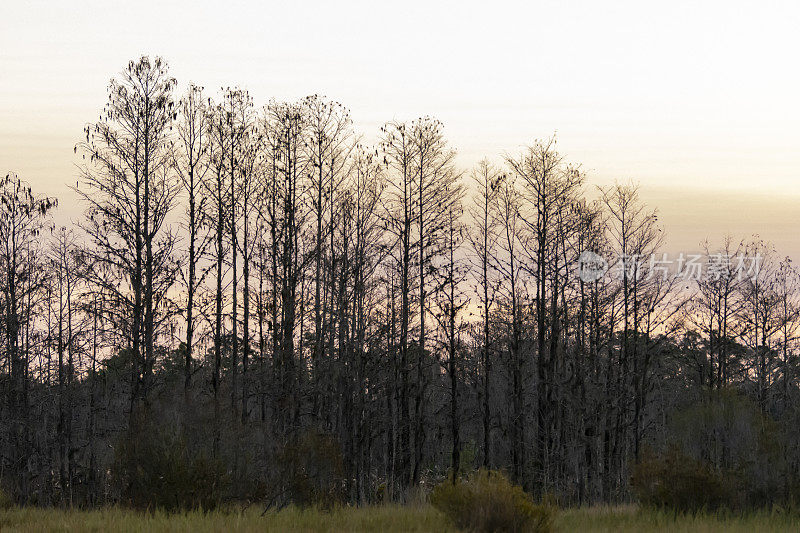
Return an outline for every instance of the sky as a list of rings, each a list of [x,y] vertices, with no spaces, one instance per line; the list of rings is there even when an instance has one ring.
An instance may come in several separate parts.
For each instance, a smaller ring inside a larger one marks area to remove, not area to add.
[[[460,167],[467,171],[484,156],[498,163],[537,139],[557,134],[559,151],[586,171],[590,186],[632,181],[640,184],[643,200],[660,211],[670,252],[696,251],[704,238],[719,243],[727,232],[741,238],[756,233],[774,243],[780,253],[800,260],[800,82],[800,5],[796,2],[615,2],[552,1],[515,2],[299,2],[41,1],[0,0],[0,172],[15,171],[38,191],[60,197],[60,218],[80,217],[81,208],[70,188],[78,177],[73,149],[87,123],[96,121],[105,102],[109,79],[142,54],[164,56],[182,87],[193,81],[213,94],[221,87],[242,86],[261,104],[272,98],[294,100],[316,92],[349,106],[356,128],[370,142],[383,122],[432,115],[443,121]]]

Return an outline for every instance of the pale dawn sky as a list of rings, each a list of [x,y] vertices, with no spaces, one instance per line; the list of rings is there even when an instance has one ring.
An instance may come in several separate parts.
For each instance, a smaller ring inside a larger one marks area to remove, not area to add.
[[[467,169],[484,156],[497,161],[536,139],[557,133],[560,151],[587,171],[590,184],[611,184],[614,180],[639,181],[646,201],[661,211],[670,250],[696,250],[706,236],[718,242],[727,231],[740,238],[756,232],[775,243],[781,253],[800,259],[800,239],[796,237],[800,213],[800,96],[800,5],[795,2],[296,2],[44,2],[3,1],[0,5],[0,172],[15,171],[37,189],[60,197],[62,216],[78,216],[80,209],[67,186],[76,182],[74,147],[86,122],[96,120],[106,99],[107,82],[132,59],[144,54],[164,56],[182,87],[190,81],[203,85],[212,95],[221,85],[247,87],[258,103],[319,93],[349,106],[357,129],[370,141],[383,121],[433,115],[442,120],[461,167]]]

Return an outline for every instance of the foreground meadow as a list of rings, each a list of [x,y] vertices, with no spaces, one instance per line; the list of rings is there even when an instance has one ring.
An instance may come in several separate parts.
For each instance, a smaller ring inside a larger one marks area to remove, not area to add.
[[[0,510],[0,532],[114,531],[137,532],[149,531],[177,532],[181,531],[302,532],[376,531],[385,532],[439,532],[456,531],[444,516],[430,506],[380,506],[364,508],[345,508],[329,512],[288,508],[278,512],[269,512],[262,516],[260,509],[251,508],[242,512],[193,512],[174,514],[157,513],[150,514],[117,508],[92,511],[24,508]],[[777,531],[795,532],[800,530],[800,516],[777,511],[752,513],[743,516],[718,514],[676,515],[670,513],[639,509],[634,506],[618,506],[575,509],[561,511],[555,522],[555,531],[597,531],[744,532]]]

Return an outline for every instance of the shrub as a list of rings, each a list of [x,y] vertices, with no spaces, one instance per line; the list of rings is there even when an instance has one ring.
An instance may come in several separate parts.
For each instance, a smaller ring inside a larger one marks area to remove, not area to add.
[[[459,529],[480,532],[547,532],[551,530],[555,511],[551,506],[535,504],[522,488],[513,484],[500,472],[480,470],[470,477],[458,480],[455,484],[448,480],[436,486],[431,493],[430,500],[433,506],[448,517]]]
[[[287,496],[295,504],[302,507],[315,505],[324,508],[330,508],[345,501],[345,481],[342,452],[338,441],[330,435],[314,430],[308,430],[288,441],[278,454],[277,460],[281,466],[281,475]]]
[[[718,472],[723,472],[738,478],[741,493],[739,505],[757,507],[778,503],[785,493],[787,479],[784,458],[780,452],[783,446],[782,437],[775,422],[760,410],[757,404],[731,389],[713,392],[706,400],[681,411],[674,416],[670,425],[671,440],[682,453],[707,465]]]
[[[680,511],[695,511],[703,509],[713,510],[722,507],[737,508],[737,479],[730,473],[718,472],[705,463],[694,459],[673,448],[658,456],[648,451],[635,467],[631,479],[632,488],[642,505],[668,508]]]
[[[4,510],[13,507],[14,503],[13,499],[5,492],[0,488],[0,510]]]
[[[751,508],[787,503],[791,495],[791,473],[781,452],[785,445],[785,440],[772,419],[761,412],[757,405],[746,397],[732,390],[708,392],[703,400],[673,414],[668,429],[668,447],[656,455],[648,451],[634,468],[631,484],[641,503],[681,510],[713,509],[723,507],[732,509]]]
[[[187,446],[184,438],[168,431],[156,430],[152,433],[140,434],[132,439],[126,439],[119,447],[115,465],[115,475],[123,484],[122,493],[123,499],[133,507],[168,510],[189,509],[213,509],[220,504],[228,482],[227,477],[219,462],[200,452],[192,452]]]

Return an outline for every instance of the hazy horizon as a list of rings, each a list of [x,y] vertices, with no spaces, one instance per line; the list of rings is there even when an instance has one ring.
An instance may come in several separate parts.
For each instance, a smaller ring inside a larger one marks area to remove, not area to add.
[[[318,92],[349,107],[356,129],[369,143],[385,121],[432,115],[442,120],[461,169],[467,171],[484,156],[497,163],[537,139],[557,134],[559,151],[587,172],[589,186],[632,181],[640,183],[643,200],[660,211],[669,251],[695,251],[705,237],[718,244],[727,232],[739,239],[755,233],[775,244],[780,254],[800,259],[800,244],[794,235],[800,198],[799,106],[794,101],[800,87],[800,75],[788,62],[800,41],[794,30],[800,20],[800,9],[789,4],[728,3],[640,5],[632,2],[598,6],[588,2],[491,5],[405,3],[395,6],[305,4],[302,13],[284,5],[236,4],[224,9],[207,3],[175,2],[160,8],[148,1],[125,7],[96,2],[33,3],[0,6],[0,170],[16,172],[38,190],[60,198],[60,217],[77,217],[81,211],[68,187],[78,180],[73,149],[85,124],[96,120],[106,100],[107,82],[141,53],[165,57],[182,90],[190,82],[201,84],[214,96],[220,86],[242,85],[263,105],[271,98],[292,100]]]

